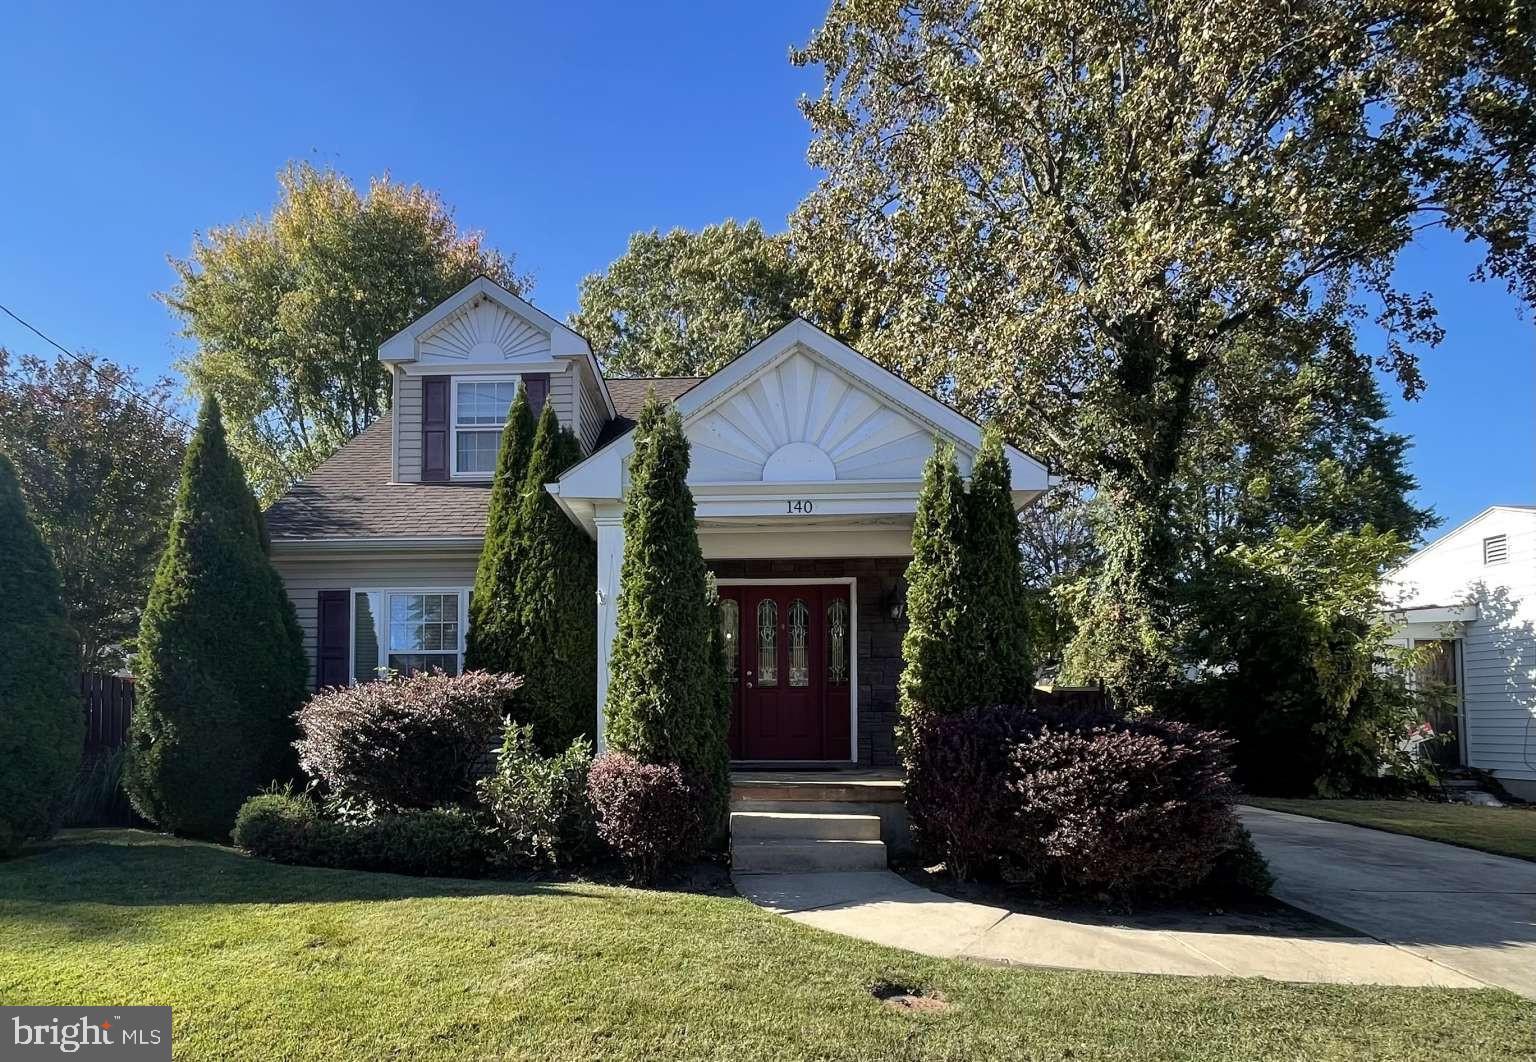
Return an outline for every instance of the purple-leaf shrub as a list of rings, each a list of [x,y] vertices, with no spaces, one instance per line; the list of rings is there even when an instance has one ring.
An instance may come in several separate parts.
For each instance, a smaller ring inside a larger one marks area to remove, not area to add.
[[[522,684],[519,677],[474,671],[457,676],[432,673],[324,690],[312,697],[297,715],[301,737],[296,743],[303,771],[322,782],[333,799],[363,805],[373,811],[421,809],[467,801],[472,794],[472,775],[498,734],[509,697]]]
[[[1046,881],[1069,892],[1119,897],[1169,897],[1189,891],[1207,879],[1221,857],[1237,845],[1242,831],[1234,811],[1227,756],[1231,743],[1225,736],[1184,724],[1155,720],[1113,720],[1087,727],[1045,722],[1033,736],[1012,746],[1009,788],[1018,815],[1010,869],[1027,878]]]
[[[608,752],[593,760],[588,776],[588,795],[596,815],[598,836],[621,858],[634,881],[653,882],[663,870],[695,856],[703,846],[706,825],[702,813],[702,793],[686,779],[678,766],[647,764],[626,753]]]

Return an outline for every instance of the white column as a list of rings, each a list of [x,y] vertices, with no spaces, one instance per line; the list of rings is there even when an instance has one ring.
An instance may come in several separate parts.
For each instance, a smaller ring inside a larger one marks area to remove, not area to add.
[[[605,750],[605,708],[609,679],[609,666],[613,643],[616,636],[619,581],[624,549],[624,532],[621,516],[602,516],[595,520],[598,532],[597,545],[597,737],[596,746],[598,753]]]

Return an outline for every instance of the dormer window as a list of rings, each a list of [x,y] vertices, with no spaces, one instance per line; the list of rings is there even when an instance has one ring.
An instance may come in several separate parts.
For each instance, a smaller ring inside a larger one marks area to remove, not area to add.
[[[494,472],[503,428],[517,391],[518,380],[516,376],[502,377],[458,377],[453,380],[451,421],[452,429],[452,466],[455,477],[472,478],[489,478]]]

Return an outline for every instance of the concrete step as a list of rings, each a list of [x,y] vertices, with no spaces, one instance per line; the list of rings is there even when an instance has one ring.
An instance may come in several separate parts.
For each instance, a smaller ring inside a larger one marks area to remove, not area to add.
[[[771,811],[733,811],[730,816],[731,838],[740,841],[779,839],[810,840],[880,840],[880,821],[879,816],[841,813],[802,813],[775,810]]]
[[[732,870],[738,873],[772,873],[823,872],[885,869],[887,865],[885,844],[877,840],[833,840],[829,839],[805,841],[780,839],[740,842],[732,840]]]
[[[819,783],[755,780],[748,782],[733,782],[730,797],[733,806],[745,802],[879,803],[900,803],[905,799],[900,782],[883,782]]]

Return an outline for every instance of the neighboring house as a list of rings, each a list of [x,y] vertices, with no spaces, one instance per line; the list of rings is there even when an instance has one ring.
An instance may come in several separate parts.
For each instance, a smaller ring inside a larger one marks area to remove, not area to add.
[[[599,735],[623,550],[622,516],[633,421],[649,387],[677,404],[693,451],[689,480],[696,502],[701,548],[721,587],[733,692],[731,747],[736,760],[893,765],[905,566],[923,464],[938,437],[953,441],[964,475],[980,442],[979,426],[804,321],[792,322],[707,379],[606,380],[583,337],[487,279],[475,281],[384,344],[378,353],[393,375],[393,408],[291,490],[267,512],[273,559],[297,608],[318,686],[373,679],[379,669],[461,668],[467,613],[502,425],[517,388],[525,388],[536,411],[548,402],[581,441],[586,458],[548,487],[566,513],[597,542]],[[1010,447],[1013,499],[1022,508],[1049,485],[1045,467]]]
[[[1453,689],[1459,702],[1459,762],[1492,773],[1512,794],[1536,800],[1536,506],[1493,506],[1425,547],[1386,577],[1386,596],[1399,608],[1392,616],[1402,625],[1398,641],[1406,645],[1426,645],[1433,653],[1427,671]]]

